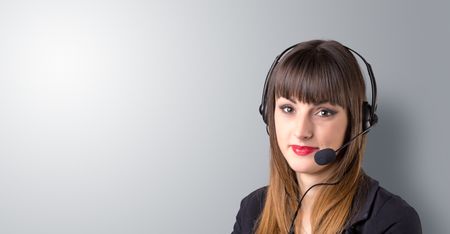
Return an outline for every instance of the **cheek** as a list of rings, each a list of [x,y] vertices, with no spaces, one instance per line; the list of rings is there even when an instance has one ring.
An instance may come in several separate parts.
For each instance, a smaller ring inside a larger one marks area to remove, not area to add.
[[[276,115],[275,117],[275,129],[277,142],[280,149],[284,149],[283,148],[282,146],[286,143],[288,134],[288,130],[287,123],[279,120]]]
[[[332,126],[328,129],[328,139],[327,139],[330,144],[335,146],[338,147],[344,143],[344,140],[347,127],[346,121],[342,121],[341,124],[339,124]]]
[[[279,125],[276,124],[275,127],[276,137],[278,144],[279,145],[283,143],[283,135],[284,137],[283,131],[283,127]]]
[[[337,129],[336,127],[336,131],[334,131],[334,140],[335,144],[340,145],[343,143],[345,135],[346,128],[341,126],[340,125]]]

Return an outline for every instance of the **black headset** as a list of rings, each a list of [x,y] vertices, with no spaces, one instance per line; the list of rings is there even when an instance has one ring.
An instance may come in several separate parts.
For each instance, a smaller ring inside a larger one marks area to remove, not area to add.
[[[367,133],[373,125],[374,126],[378,121],[378,117],[375,112],[377,108],[376,100],[377,98],[377,89],[376,82],[373,71],[370,64],[358,53],[352,49],[345,46],[344,47],[348,50],[354,53],[363,60],[366,66],[369,75],[371,86],[371,104],[365,101],[364,101],[362,105],[363,113],[362,127],[363,131],[358,135]],[[278,64],[280,60],[283,56],[294,48],[301,43],[299,43],[286,48],[281,54],[276,57],[269,70],[265,80],[261,103],[259,107],[259,112],[262,116],[263,120],[266,125],[266,131],[268,126],[267,107],[267,99],[268,85],[270,81],[273,71]]]

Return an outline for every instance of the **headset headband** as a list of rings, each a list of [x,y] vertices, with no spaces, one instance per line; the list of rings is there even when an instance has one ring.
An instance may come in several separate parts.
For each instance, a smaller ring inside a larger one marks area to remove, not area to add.
[[[352,49],[348,47],[344,46],[348,51],[355,53],[359,57],[360,57],[365,64],[367,69],[370,80],[371,86],[371,103],[372,103],[369,107],[369,121],[371,126],[377,123],[378,119],[377,115],[375,113],[377,106],[376,100],[377,98],[377,89],[375,77],[372,69],[370,64],[366,61],[364,57],[357,52]],[[267,120],[266,95],[267,97],[269,79],[270,80],[274,69],[277,65],[283,56],[294,48],[301,43],[293,45],[284,50],[281,54],[277,56],[270,68],[266,77],[264,85],[261,104],[259,108],[259,111],[263,118],[263,120],[268,126]]]

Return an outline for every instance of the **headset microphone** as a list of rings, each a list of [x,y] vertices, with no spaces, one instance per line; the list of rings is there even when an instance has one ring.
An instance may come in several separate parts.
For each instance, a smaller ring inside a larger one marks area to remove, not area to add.
[[[371,125],[366,129],[355,136],[346,143],[336,150],[336,151],[330,148],[327,148],[320,150],[315,153],[314,158],[315,162],[319,165],[326,165],[331,163],[335,161],[337,156],[338,152],[346,147],[358,137],[368,132],[373,125]]]
[[[369,126],[369,127],[352,138],[346,143],[336,150],[336,151],[330,148],[327,148],[317,151],[314,157],[316,163],[320,165],[324,165],[329,164],[335,161],[336,159],[336,155],[338,152],[346,147],[358,137],[369,132],[369,131],[373,125]],[[302,203],[302,201],[308,192],[314,187],[324,185],[335,185],[341,182],[342,178],[342,176],[339,180],[333,183],[320,183],[312,185],[301,197],[298,201],[298,204],[295,212],[291,221],[291,224],[289,229],[288,234],[294,234],[295,232],[295,220]],[[375,122],[375,124],[377,120],[376,118]]]
[[[337,152],[330,148],[327,148],[317,151],[314,157],[315,162],[319,165],[326,165],[331,163],[335,161],[336,159],[336,154]]]

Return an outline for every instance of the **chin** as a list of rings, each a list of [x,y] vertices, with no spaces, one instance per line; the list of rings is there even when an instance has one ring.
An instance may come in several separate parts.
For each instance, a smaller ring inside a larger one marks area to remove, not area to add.
[[[292,159],[294,160],[288,160],[288,163],[291,169],[297,173],[306,173],[311,174],[319,172],[321,170],[321,166],[317,165],[313,160],[312,158],[307,158],[312,160],[298,160]]]

